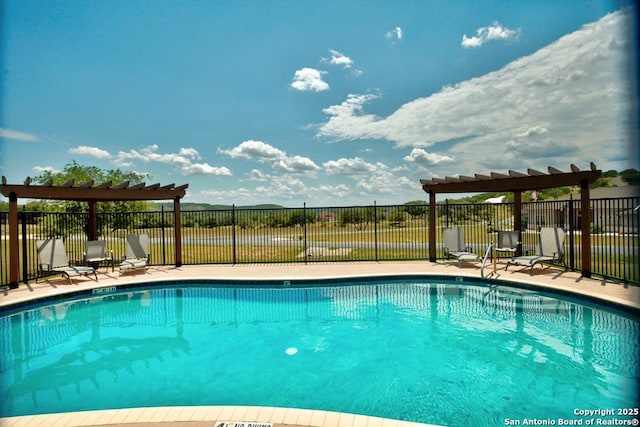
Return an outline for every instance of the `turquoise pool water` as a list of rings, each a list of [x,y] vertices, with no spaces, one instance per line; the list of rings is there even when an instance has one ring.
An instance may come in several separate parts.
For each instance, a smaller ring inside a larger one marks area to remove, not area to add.
[[[521,289],[485,286],[474,283],[430,283],[413,280],[384,280],[333,286],[247,287],[186,284],[135,289],[44,305],[0,317],[2,326],[0,367],[2,416],[129,407],[189,405],[247,405],[291,407],[329,410],[454,426],[508,425],[509,420],[587,419],[575,410],[637,408],[639,375],[640,331],[637,317]]]

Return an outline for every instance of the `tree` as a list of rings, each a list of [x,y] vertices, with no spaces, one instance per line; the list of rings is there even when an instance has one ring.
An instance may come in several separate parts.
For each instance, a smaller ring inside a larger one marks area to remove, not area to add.
[[[410,201],[404,204],[404,211],[411,215],[413,217],[423,217],[427,212],[428,208],[425,201],[417,200],[415,201]]]
[[[63,185],[72,181],[76,185],[92,181],[97,185],[111,180],[113,187],[128,180],[132,186],[141,183],[149,175],[132,172],[126,172],[119,169],[103,170],[93,166],[85,166],[73,161],[65,166],[61,172],[54,173],[47,171],[33,178],[34,183],[43,184],[51,180],[53,185]],[[48,229],[57,234],[61,235],[86,229],[87,215],[56,215],[54,220],[56,224],[49,224]],[[84,202],[61,200],[55,200],[44,203],[40,200],[30,206],[35,209],[42,209],[47,211],[73,213],[81,214],[88,211],[88,204]],[[148,201],[109,201],[98,203],[97,207],[98,213],[117,213],[146,211],[150,209]],[[131,218],[124,215],[98,215],[98,234],[104,228],[119,229],[131,226]]]
[[[621,179],[630,185],[639,185],[640,183],[640,172],[634,169],[628,169],[621,172],[620,173]]]
[[[388,219],[391,225],[404,225],[406,218],[407,213],[405,209],[403,208],[401,209],[396,209],[391,212],[388,217]]]
[[[97,184],[112,181],[113,187],[128,180],[131,186],[142,183],[144,179],[150,175],[124,171],[119,169],[103,170],[94,166],[87,166],[81,165],[74,160],[71,164],[67,164],[61,172],[53,173],[49,170],[33,178],[34,183],[43,184],[51,179],[53,185],[62,185],[71,181],[76,185],[91,181]],[[134,201],[130,202],[114,201],[98,203],[98,212],[117,212],[146,211],[150,208],[148,202],[144,201]],[[48,202],[49,206],[53,206],[53,210],[68,212],[84,212],[88,210],[88,205],[82,202],[68,201],[54,201]]]
[[[374,220],[375,215],[373,206],[368,208],[352,208],[341,211],[338,221],[339,226],[343,227],[349,224],[354,225],[357,229],[362,230],[366,229],[367,225]]]

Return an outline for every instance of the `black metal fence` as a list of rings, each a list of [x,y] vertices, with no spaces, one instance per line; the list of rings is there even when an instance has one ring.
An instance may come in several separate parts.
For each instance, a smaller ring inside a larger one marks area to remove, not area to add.
[[[311,208],[241,209],[186,211],[181,212],[182,234],[182,264],[308,263],[322,261],[359,261],[428,260],[428,205],[373,205],[368,206]],[[639,242],[640,224],[640,198],[592,199],[590,206],[592,219],[591,242],[592,275],[640,284]],[[88,219],[87,213],[46,213],[21,211],[20,215],[20,281],[34,280],[38,275],[36,240],[56,236],[64,238],[68,257],[71,263],[82,263]],[[128,233],[147,233],[151,239],[151,263],[155,265],[170,265],[175,263],[174,251],[173,212],[168,211],[104,213],[98,215],[99,233],[116,260],[125,254],[125,238]],[[438,258],[443,256],[441,229],[447,226],[457,226],[463,228],[466,243],[481,255],[489,245],[496,242],[497,230],[513,230],[513,204],[457,204],[444,202],[437,205],[436,240]],[[567,228],[566,261],[570,269],[581,270],[580,200],[524,203],[522,207],[522,249],[525,254],[534,252],[539,228],[546,225]],[[2,284],[9,284],[9,251],[7,212],[0,212],[0,279]]]

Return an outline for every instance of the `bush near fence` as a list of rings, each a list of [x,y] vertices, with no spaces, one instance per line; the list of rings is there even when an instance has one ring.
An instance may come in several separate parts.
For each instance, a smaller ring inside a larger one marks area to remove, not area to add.
[[[183,264],[304,263],[323,261],[369,261],[428,260],[428,205],[373,205],[369,206],[207,210],[181,212]],[[640,198],[591,199],[592,231],[592,274],[635,284],[640,283],[639,246],[640,214]],[[88,219],[87,213],[46,213],[21,211],[19,215],[21,281],[34,280],[37,275],[36,239],[58,236],[64,238],[69,259],[73,262],[82,262]],[[117,260],[124,256],[125,238],[128,233],[147,233],[151,238],[151,260],[154,265],[174,265],[173,211],[148,212],[103,213],[98,216],[100,238],[106,240],[108,248]],[[460,204],[444,202],[437,205],[436,240],[438,258],[443,258],[441,228],[449,226],[463,227],[466,242],[481,255],[490,243],[495,243],[497,230],[513,230],[513,204]],[[523,203],[522,211],[522,247],[524,253],[534,253],[539,227],[554,226],[566,228],[569,232],[565,244],[569,268],[580,271],[580,208],[578,200]],[[0,212],[0,278],[3,285],[9,283],[7,212]]]

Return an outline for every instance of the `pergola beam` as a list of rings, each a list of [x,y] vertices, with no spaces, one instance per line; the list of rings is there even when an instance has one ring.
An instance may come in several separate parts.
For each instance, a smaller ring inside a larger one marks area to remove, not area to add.
[[[55,200],[92,201],[128,201],[151,200],[171,200],[177,197],[184,197],[186,187],[165,188],[155,184],[146,188],[143,183],[133,187],[126,186],[107,187],[107,183],[93,187],[91,181],[78,186],[74,186],[67,183],[62,186],[35,185],[0,185],[0,192],[6,196],[14,192],[18,198],[29,198]]]
[[[509,175],[505,175],[492,172],[490,176],[476,174],[476,179],[455,182],[452,180],[436,178],[420,181],[425,192],[433,190],[438,193],[457,193],[480,192],[504,192],[538,190],[545,189],[580,185],[581,180],[586,180],[591,183],[601,176],[601,171],[584,171],[558,174],[526,175],[518,172],[513,172]]]

